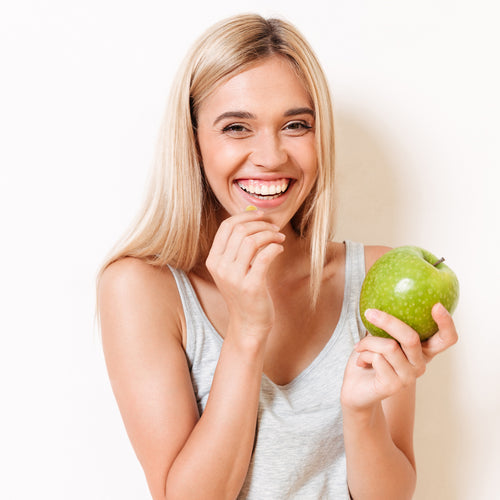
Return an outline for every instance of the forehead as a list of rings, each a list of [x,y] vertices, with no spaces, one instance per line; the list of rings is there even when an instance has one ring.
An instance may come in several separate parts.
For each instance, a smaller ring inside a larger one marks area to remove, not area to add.
[[[199,114],[214,112],[229,108],[249,110],[253,112],[270,108],[277,109],[281,107],[285,108],[305,106],[312,107],[311,99],[303,83],[290,63],[281,56],[272,56],[233,76],[216,87],[213,92],[202,101],[199,110]]]

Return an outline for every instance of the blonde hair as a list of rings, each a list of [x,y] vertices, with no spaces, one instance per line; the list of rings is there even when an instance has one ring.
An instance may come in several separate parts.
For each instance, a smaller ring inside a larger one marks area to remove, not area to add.
[[[196,137],[196,117],[200,104],[218,85],[252,65],[272,55],[279,55],[288,60],[303,82],[315,110],[315,123],[318,163],[318,176],[313,189],[292,221],[294,229],[300,236],[310,240],[311,264],[311,287],[313,302],[317,298],[325,259],[326,243],[333,238],[334,210],[333,182],[334,178],[334,143],[332,105],[327,81],[313,50],[293,25],[278,19],[265,19],[258,15],[244,14],[221,21],[205,32],[194,44],[180,68],[172,86],[165,116],[161,127],[154,167],[145,203],[136,221],[105,263],[102,270],[114,261],[127,256],[137,257],[157,266],[168,265],[189,271],[207,255],[217,227],[215,217],[218,203],[204,177]]]

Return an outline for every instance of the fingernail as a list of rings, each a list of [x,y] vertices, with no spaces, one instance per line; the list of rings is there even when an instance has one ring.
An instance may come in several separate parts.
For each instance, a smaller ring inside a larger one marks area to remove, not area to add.
[[[365,312],[365,318],[369,321],[371,322],[376,320],[377,319],[379,315],[377,310],[375,309],[367,309]]]
[[[258,208],[253,205],[248,205],[245,209],[245,211],[256,211],[257,209]]]
[[[448,312],[444,306],[440,303],[436,303],[434,306],[434,313],[440,316],[448,315]]]

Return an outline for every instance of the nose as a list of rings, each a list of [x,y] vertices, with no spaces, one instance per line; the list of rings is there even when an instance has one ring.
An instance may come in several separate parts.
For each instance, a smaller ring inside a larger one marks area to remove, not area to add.
[[[255,139],[251,154],[250,159],[254,165],[270,169],[276,168],[282,165],[287,161],[288,155],[286,150],[284,147],[278,134],[272,133],[260,133]]]

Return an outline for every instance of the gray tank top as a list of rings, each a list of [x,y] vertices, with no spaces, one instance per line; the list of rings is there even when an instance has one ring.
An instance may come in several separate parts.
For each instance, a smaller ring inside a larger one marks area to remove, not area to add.
[[[364,331],[358,308],[358,299],[365,272],[363,244],[346,241],[346,258],[344,298],[339,321],[328,342],[310,365],[287,385],[277,385],[263,374],[262,379],[254,450],[246,479],[238,498],[256,500],[302,499],[307,500],[323,499],[350,500],[347,484],[340,401],[340,393],[345,366],[354,346]],[[184,272],[171,268],[178,287],[186,318],[187,338],[186,352],[193,386],[201,415],[205,407],[223,340],[206,316],[187,276]]]

